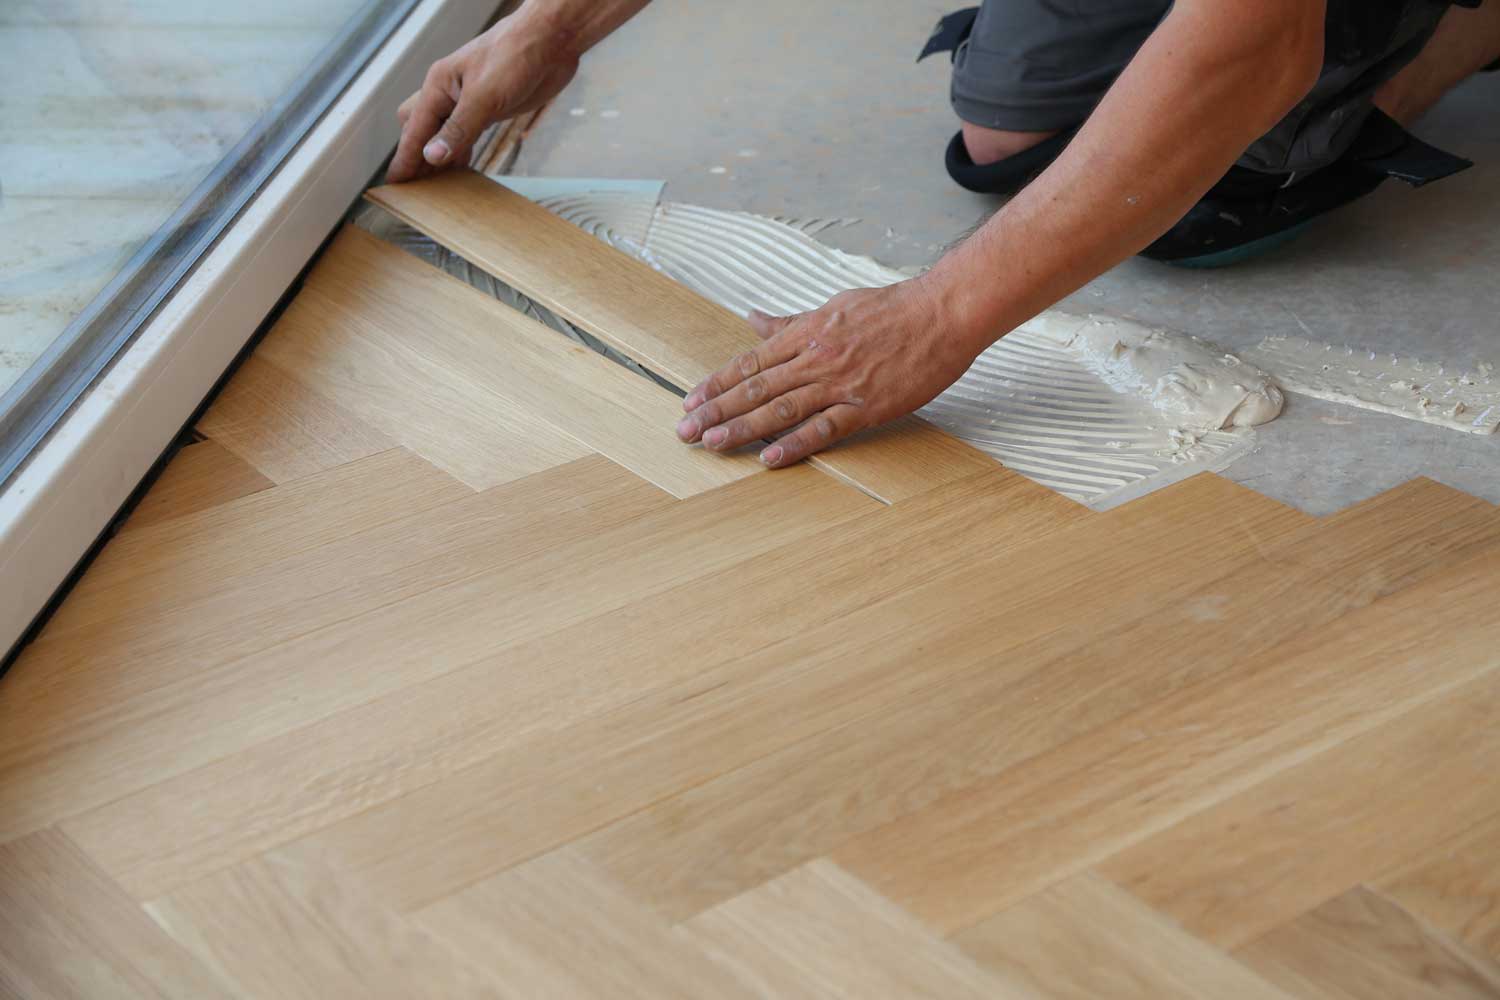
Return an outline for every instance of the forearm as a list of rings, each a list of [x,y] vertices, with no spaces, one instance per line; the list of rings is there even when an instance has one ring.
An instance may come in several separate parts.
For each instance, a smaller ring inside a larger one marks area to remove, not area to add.
[[[526,0],[513,15],[517,27],[532,31],[556,44],[575,60],[610,34],[646,6],[649,0]]]
[[[1179,220],[1255,139],[1267,131],[1312,87],[1321,55],[1323,3],[1286,4],[1295,16],[1281,17],[1251,6],[1262,0],[1204,0],[1198,3],[1179,2],[1133,60],[1061,157],[963,244],[951,252],[921,279],[970,355],[1149,244]]]

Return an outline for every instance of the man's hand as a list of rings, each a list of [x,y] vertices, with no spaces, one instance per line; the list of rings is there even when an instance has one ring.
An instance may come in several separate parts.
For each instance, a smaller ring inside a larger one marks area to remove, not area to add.
[[[422,88],[399,106],[402,135],[387,175],[390,182],[409,181],[454,164],[467,165],[474,142],[489,124],[537,109],[558,94],[574,76],[581,56],[644,7],[649,0],[526,0],[517,11],[430,68]]]
[[[525,20],[508,17],[431,67],[421,90],[409,97],[397,111],[403,129],[398,147],[386,175],[391,183],[415,179],[452,164],[467,164],[473,144],[489,124],[536,109],[560,92],[572,78],[578,66],[578,55],[564,44],[565,39],[532,30]]]
[[[994,334],[979,339],[955,329],[935,291],[920,277],[881,289],[861,289],[840,293],[816,311],[782,318],[752,312],[750,322],[765,342],[737,358],[693,389],[683,402],[688,413],[678,425],[678,435],[686,442],[702,441],[711,451],[730,451],[752,441],[776,438],[760,455],[771,468],[789,465],[858,431],[913,412],[959,378]]]

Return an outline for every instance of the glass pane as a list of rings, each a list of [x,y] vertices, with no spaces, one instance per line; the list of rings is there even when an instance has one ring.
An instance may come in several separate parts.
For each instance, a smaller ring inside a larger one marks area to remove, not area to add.
[[[256,3],[222,4],[190,0],[0,0],[0,337],[0,396],[9,412],[21,391],[44,375],[30,368],[142,249],[208,179],[237,169],[228,159],[263,155],[273,141],[244,142],[257,126],[274,139],[277,118],[303,87],[329,88],[353,73],[314,73],[322,61],[363,62],[373,48],[350,44],[350,34],[389,33],[409,5],[393,0],[268,0]],[[216,206],[210,203],[172,221],[174,230],[198,223]],[[192,247],[166,248],[186,267]]]

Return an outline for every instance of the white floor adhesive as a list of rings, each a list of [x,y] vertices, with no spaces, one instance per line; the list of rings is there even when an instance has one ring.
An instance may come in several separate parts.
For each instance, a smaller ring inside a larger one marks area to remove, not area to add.
[[[1476,434],[1493,434],[1500,423],[1500,380],[1494,364],[1477,364],[1473,370],[1451,371],[1433,362],[1296,338],[1275,337],[1264,340],[1249,356],[1275,372],[1285,388],[1318,398],[1401,416]]]
[[[1242,373],[1246,387],[1226,409],[1222,402],[1233,387],[1221,377],[1222,357],[1204,342],[1119,321],[1049,312],[1016,330],[989,348],[957,383],[919,411],[920,415],[1035,481],[1088,504],[1104,504],[1126,489],[1149,480],[1163,485],[1198,470],[1223,468],[1253,443],[1249,432],[1220,430],[1238,417],[1269,419],[1280,407],[1279,392],[1248,365]],[[543,194],[537,202],[599,238],[637,256],[706,297],[742,315],[754,307],[779,315],[815,309],[841,290],[892,284],[911,275],[819,243],[812,234],[845,221],[779,219],[668,202],[654,203],[626,190]],[[1089,347],[1098,341],[1101,329],[1110,337],[1131,339],[1136,358],[1150,358],[1133,379],[1121,379],[1118,356],[1094,369]],[[1213,389],[1193,402],[1190,386],[1206,383]],[[1255,396],[1263,405],[1237,406],[1248,396]]]
[[[1201,471],[1222,469],[1254,443],[1247,425],[1275,416],[1281,396],[1262,374],[1199,340],[1115,319],[1048,311],[1014,331],[984,352],[960,380],[918,412],[921,416],[1035,481],[1090,506],[1108,506]],[[660,184],[614,181],[607,189],[593,190],[594,182],[502,178],[507,184],[598,238],[637,257],[708,298],[744,316],[754,307],[777,315],[813,310],[843,289],[889,285],[911,274],[822,244],[813,234],[854,219],[779,219],[659,201]],[[382,211],[370,206],[360,214],[359,224],[572,338],[584,342],[637,371],[640,367]]]

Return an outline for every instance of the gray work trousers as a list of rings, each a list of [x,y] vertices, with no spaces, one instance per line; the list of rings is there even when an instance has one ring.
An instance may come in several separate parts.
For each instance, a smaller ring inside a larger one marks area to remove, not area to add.
[[[978,126],[1014,131],[1044,131],[1069,129],[1084,120],[1171,7],[1171,0],[984,0],[970,35],[956,52],[950,99],[960,118]],[[1276,126],[1247,150],[1239,165],[1259,171],[1289,173],[1315,169],[1336,160],[1349,147],[1371,108],[1371,94],[1418,54],[1432,34],[1451,0],[1329,0],[1324,69],[1314,89]]]

